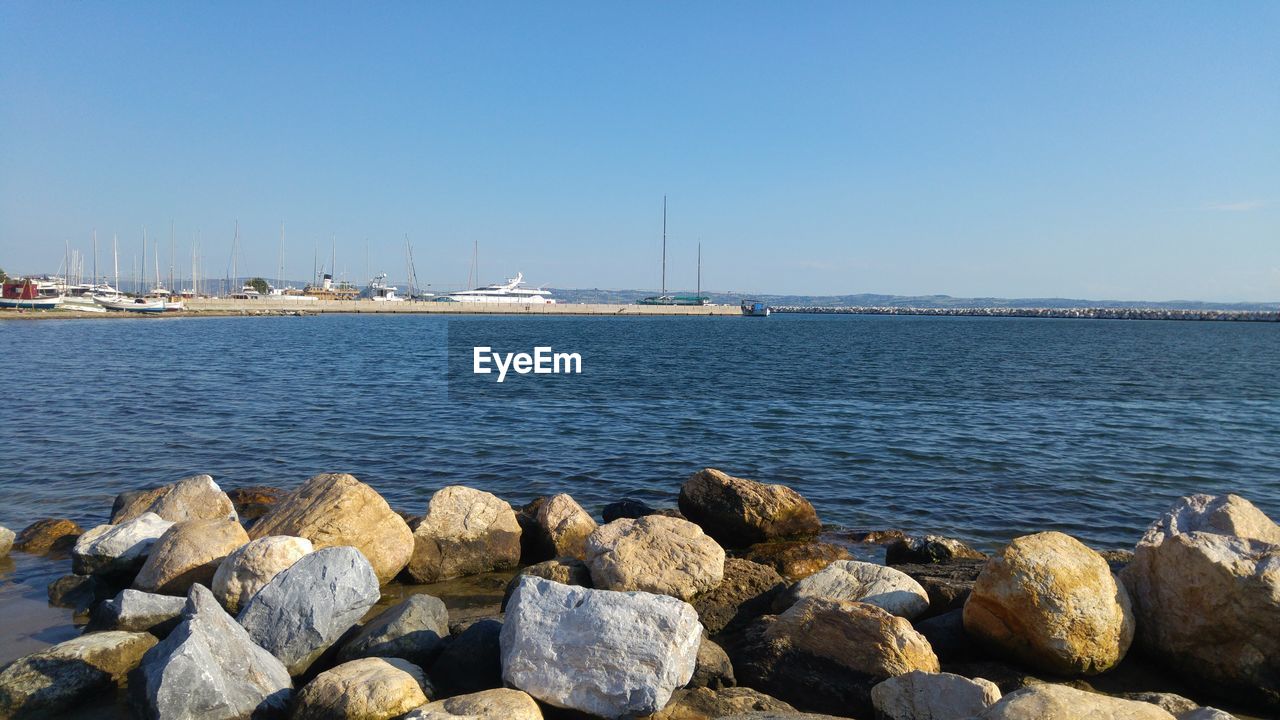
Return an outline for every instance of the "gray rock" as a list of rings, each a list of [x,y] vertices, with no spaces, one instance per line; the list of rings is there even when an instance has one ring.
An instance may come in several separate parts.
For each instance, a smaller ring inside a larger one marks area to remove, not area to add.
[[[291,674],[300,675],[364,616],[380,597],[378,577],[370,563],[360,551],[351,546],[330,547],[306,555],[289,568],[279,573],[245,605],[237,618],[252,640],[283,662]]]
[[[963,720],[981,712],[1001,698],[1001,692],[995,684],[985,679],[971,679],[949,673],[928,673],[913,671],[881,682],[872,688],[871,695],[877,717],[883,720]]]
[[[1176,715],[1177,720],[1238,720],[1234,715],[1212,707],[1201,707]]]
[[[261,720],[285,716],[292,694],[292,682],[284,665],[269,653],[253,643],[246,631],[225,613],[210,590],[201,585],[195,585],[190,590],[180,624],[167,637],[146,654],[135,678],[129,682],[135,706],[144,717],[159,720]]]
[[[135,572],[141,568],[155,543],[174,523],[148,511],[129,521],[113,525],[100,525],[86,532],[77,539],[72,550],[73,571],[79,575],[102,574],[125,574]]]
[[[425,669],[441,648],[444,638],[449,635],[448,612],[444,603],[431,595],[419,594],[385,610],[367,623],[355,637],[344,645],[337,656],[340,662],[369,657],[400,658]]]
[[[103,602],[94,611],[90,624],[90,628],[148,632],[160,637],[167,635],[182,619],[182,612],[189,602],[185,598],[149,593],[126,588],[113,598]]]
[[[471,624],[464,629],[454,629],[454,634],[447,638],[443,648],[427,672],[440,696],[466,695],[503,687],[500,644],[500,639],[503,623],[495,619],[482,619]]]
[[[693,607],[674,598],[641,592],[615,592],[567,586],[539,578],[524,578],[511,599],[501,635],[503,678],[508,684],[552,705],[612,718],[655,713],[666,705],[673,691],[689,682],[694,671],[702,630]]]
[[[501,607],[504,611],[512,593],[518,585],[522,577],[527,576],[539,577],[557,582],[562,584],[586,587],[593,587],[590,571],[584,562],[575,558],[563,557],[537,563],[521,569],[510,581],[505,589]]]
[[[774,608],[780,611],[806,598],[823,598],[861,602],[877,606],[895,615],[911,619],[923,613],[929,606],[929,598],[923,587],[909,576],[892,568],[854,560],[834,561],[822,570],[800,581],[780,597]]]
[[[1200,708],[1199,704],[1190,699],[1174,693],[1139,691],[1141,692],[1125,692],[1117,696],[1125,699],[1148,703],[1156,705],[1176,716]]]
[[[60,713],[92,697],[120,681],[139,663],[144,653],[156,643],[155,638],[145,633],[106,632],[83,635],[15,660],[0,671],[0,717],[7,719],[58,717]]]
[[[0,557],[7,556],[12,548],[16,537],[14,531],[0,525]]]
[[[95,576],[77,575],[73,574],[61,577],[51,583],[47,589],[47,595],[51,606],[73,609],[75,616],[82,616],[89,611],[92,606],[111,592],[110,584]]]
[[[983,560],[986,556],[961,540],[935,535],[927,535],[922,537],[910,536],[896,540],[886,546],[886,554],[885,561],[887,565],[943,563],[961,559]]]

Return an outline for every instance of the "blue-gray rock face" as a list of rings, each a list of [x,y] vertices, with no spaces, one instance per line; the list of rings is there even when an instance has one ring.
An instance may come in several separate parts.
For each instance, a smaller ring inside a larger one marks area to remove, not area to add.
[[[104,601],[94,610],[90,623],[90,629],[119,630],[141,632],[150,632],[160,637],[165,635],[182,620],[182,615],[188,601],[183,598],[144,592],[126,588],[113,598]]]
[[[237,618],[252,640],[283,662],[292,676],[300,675],[364,616],[380,598],[378,577],[370,563],[354,546],[329,547],[306,555],[289,568],[279,573],[243,607]]]
[[[549,704],[611,718],[653,714],[665,706],[674,690],[687,684],[693,675],[702,634],[696,611],[689,604],[671,597],[641,592],[616,592],[569,586],[540,578],[525,577],[513,593],[500,637],[503,677],[507,684]]]
[[[430,595],[420,594],[410,597],[398,604],[387,609],[368,622],[355,637],[344,645],[338,656],[340,663],[366,657],[401,658],[420,667],[426,667],[439,651],[445,637],[449,635],[449,619],[447,609],[443,601]]]
[[[210,590],[201,585],[194,585],[189,593],[182,621],[160,644],[148,651],[130,688],[135,706],[144,717],[154,720],[255,720],[284,717],[292,695],[292,682],[286,667],[267,651],[254,644],[245,630],[223,611]]]

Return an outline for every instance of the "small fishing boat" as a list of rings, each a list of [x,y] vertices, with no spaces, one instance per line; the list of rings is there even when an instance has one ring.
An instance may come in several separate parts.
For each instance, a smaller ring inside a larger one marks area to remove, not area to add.
[[[56,309],[62,304],[63,298],[59,295],[42,292],[40,286],[35,282],[27,278],[4,281],[0,295],[0,308],[29,309]]]
[[[743,316],[752,317],[768,317],[770,313],[769,307],[763,302],[748,300],[743,300],[741,304],[741,312]]]

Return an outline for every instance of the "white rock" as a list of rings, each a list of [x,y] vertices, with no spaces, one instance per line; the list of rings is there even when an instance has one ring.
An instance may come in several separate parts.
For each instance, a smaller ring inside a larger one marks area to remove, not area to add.
[[[0,557],[7,556],[12,548],[16,536],[13,531],[0,525]]]
[[[312,543],[304,538],[289,536],[267,536],[248,542],[230,554],[219,566],[213,578],[212,591],[229,613],[234,614],[255,594],[264,587],[280,572],[291,566],[302,557],[314,551]]]
[[[1174,720],[1174,716],[1153,704],[1122,699],[1076,689],[1062,685],[1044,683],[1035,685],[1010,693],[978,715],[976,720]]]
[[[639,592],[623,593],[568,586],[539,578],[524,577],[510,600],[500,638],[504,682],[548,704],[612,718],[655,713],[667,703],[674,690],[687,684],[693,675],[702,634],[696,611],[688,604],[670,597]]]
[[[981,678],[972,679],[949,673],[929,673],[915,671],[877,683],[871,690],[871,697],[878,716],[883,720],[961,720],[978,714],[1001,698],[1001,694],[996,684]]]
[[[72,550],[73,571],[79,575],[125,573],[138,570],[147,558],[153,545],[174,523],[148,511],[130,521],[115,525],[100,525],[86,532],[78,538]]]
[[[929,608],[928,594],[919,583],[905,573],[889,567],[853,560],[833,562],[822,570],[801,580],[786,593],[778,609],[784,609],[805,598],[816,597],[861,602],[877,606],[895,615],[909,619],[915,618]]]
[[[543,716],[538,705],[527,693],[517,690],[502,688],[457,696],[427,704],[406,715],[404,720],[542,720]]]

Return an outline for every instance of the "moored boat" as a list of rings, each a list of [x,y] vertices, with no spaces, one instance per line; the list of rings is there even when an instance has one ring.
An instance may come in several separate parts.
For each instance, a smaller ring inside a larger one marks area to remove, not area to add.
[[[550,297],[550,291],[539,288],[523,288],[523,274],[518,272],[516,278],[510,278],[504,283],[497,283],[478,288],[450,293],[438,299],[445,301],[477,303],[539,304],[553,304],[557,301]]]
[[[769,307],[763,302],[748,300],[743,300],[741,304],[741,312],[743,316],[754,317],[768,317],[770,313]]]
[[[0,308],[27,309],[56,309],[63,303],[62,295],[43,293],[37,283],[27,278],[17,279],[4,282],[0,294]]]
[[[95,302],[112,311],[123,311],[139,313],[163,313],[166,309],[166,301],[152,298],[132,298],[124,297],[117,299],[110,299],[103,297],[95,297]]]

